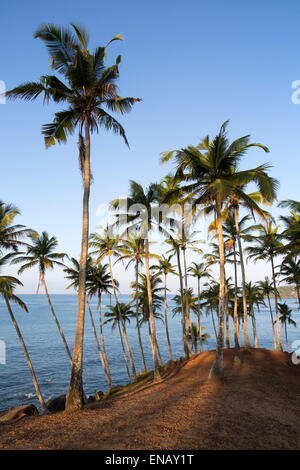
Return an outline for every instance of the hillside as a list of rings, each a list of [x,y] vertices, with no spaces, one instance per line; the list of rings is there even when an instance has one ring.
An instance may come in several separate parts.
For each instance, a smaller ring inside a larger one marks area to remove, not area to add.
[[[260,349],[252,350],[252,354],[229,349],[224,352],[225,379],[224,384],[207,384],[206,380],[214,355],[214,351],[208,351],[194,357],[182,366],[172,364],[170,376],[155,384],[147,384],[131,393],[125,388],[119,396],[111,397],[96,403],[87,405],[83,411],[70,414],[59,412],[48,415],[27,417],[14,424],[0,426],[0,449],[188,449],[296,449],[300,447],[300,366],[292,365],[289,354]],[[237,353],[239,360],[233,360]]]

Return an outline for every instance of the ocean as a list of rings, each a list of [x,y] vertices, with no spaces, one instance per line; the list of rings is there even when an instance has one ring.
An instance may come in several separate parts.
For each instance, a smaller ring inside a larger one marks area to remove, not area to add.
[[[29,314],[12,303],[12,308],[25,342],[45,401],[67,392],[70,378],[70,364],[62,341],[51,314],[46,296],[42,295],[20,295],[28,308]],[[0,411],[22,404],[33,403],[40,409],[38,401],[23,351],[3,300],[0,300]],[[88,312],[86,312],[84,343],[84,363],[83,370],[84,390],[87,396],[93,395],[95,389],[105,392],[108,387],[101,365]],[[122,385],[127,383],[128,379],[122,352],[118,329],[112,330],[109,324],[104,326],[104,338],[112,377],[113,385]],[[52,302],[71,352],[73,349],[77,310],[77,295],[51,295]],[[181,335],[182,329],[179,315],[173,318],[172,310],[174,306],[173,295],[168,295],[168,322],[173,355],[174,360],[184,355]],[[273,349],[273,336],[268,308],[261,308],[256,312],[258,347]],[[140,372],[142,365],[137,335],[135,317],[126,326],[129,341],[137,371]],[[293,310],[293,317],[298,327],[288,326],[288,335],[290,351],[293,340],[300,340],[300,313],[295,299],[290,299],[286,302]],[[157,338],[164,363],[169,360],[169,356],[164,324],[156,320]],[[211,317],[203,314],[202,323],[206,328],[205,332],[211,335],[204,349],[215,349],[215,337]],[[147,367],[152,368],[152,357],[147,326],[144,324],[141,331]],[[100,340],[97,304],[96,299],[90,302]],[[110,296],[102,296],[102,316],[110,302]],[[128,302],[132,298],[128,295],[119,295],[120,302]],[[233,346],[233,324],[230,318],[230,339]],[[249,321],[249,334],[253,345],[253,339],[251,321]],[[240,341],[242,346],[243,331],[241,325]],[[282,328],[282,341],[285,348],[284,330]],[[196,315],[192,315],[192,321],[197,322]]]

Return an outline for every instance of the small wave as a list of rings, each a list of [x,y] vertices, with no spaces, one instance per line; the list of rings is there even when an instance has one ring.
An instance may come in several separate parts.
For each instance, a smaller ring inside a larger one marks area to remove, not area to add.
[[[50,383],[51,383],[52,379],[48,378],[47,379],[46,377],[45,382]]]
[[[36,395],[32,393],[27,393],[29,394],[25,394],[25,397],[28,399],[32,398]]]

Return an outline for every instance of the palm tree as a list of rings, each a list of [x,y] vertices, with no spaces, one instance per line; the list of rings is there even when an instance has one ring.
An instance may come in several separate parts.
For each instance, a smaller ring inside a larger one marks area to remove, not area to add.
[[[115,83],[119,76],[118,66],[121,60],[119,55],[114,65],[110,67],[105,67],[106,49],[111,42],[123,39],[120,35],[115,36],[105,47],[97,47],[91,52],[88,48],[89,35],[84,29],[72,24],[70,28],[64,28],[51,24],[42,24],[35,33],[35,38],[41,39],[45,44],[50,56],[51,69],[56,71],[62,76],[63,81],[56,75],[45,75],[41,77],[39,82],[27,82],[7,92],[6,96],[10,98],[19,98],[32,101],[42,95],[47,103],[51,101],[65,105],[65,109],[56,112],[52,122],[43,126],[43,133],[47,147],[57,143],[66,142],[68,137],[78,130],[79,138],[79,161],[84,183],[83,200],[82,233],[80,264],[80,275],[78,293],[78,300],[77,321],[71,377],[66,403],[66,410],[81,409],[83,405],[82,366],[85,306],[86,268],[88,253],[89,221],[89,201],[91,176],[90,161],[90,135],[102,128],[113,131],[121,136],[128,145],[124,129],[121,125],[107,110],[123,114],[131,110],[134,103],[141,100],[133,98],[123,98],[118,95],[118,89]]]
[[[206,333],[204,333],[201,335],[200,336],[200,332],[196,324],[192,322],[191,331],[189,335],[189,339],[192,340],[194,346],[194,350],[196,354],[197,352],[197,344],[198,338],[200,342],[201,341],[202,344],[207,342],[210,337],[210,335]],[[203,330],[205,330],[205,327],[202,327]]]
[[[33,235],[35,232],[31,229],[26,229],[25,226],[19,224],[15,225],[14,220],[20,213],[18,208],[11,204],[6,204],[2,201],[0,201],[0,256],[4,250],[15,251],[20,247],[26,244],[21,240],[25,237]]]
[[[32,378],[35,389],[39,400],[41,405],[44,412],[48,412],[47,407],[42,396],[36,376],[23,338],[17,322],[13,314],[10,303],[12,301],[28,313],[27,305],[17,296],[14,293],[15,287],[24,285],[19,280],[14,277],[10,276],[0,276],[0,294],[3,298],[5,302],[11,319],[14,326],[23,350]],[[11,255],[7,255],[0,258],[0,268],[9,260],[10,256]]]
[[[298,299],[299,309],[300,307],[300,259],[297,259],[297,257],[286,257],[281,266],[280,272],[281,276],[286,276],[280,281],[286,283],[290,285],[294,284],[296,289]]]
[[[259,308],[260,305],[265,305],[264,302],[264,297],[258,285],[254,283],[253,285],[251,281],[247,283],[246,284],[246,293],[248,309],[248,315],[251,317],[252,321],[253,332],[254,340],[254,347],[256,348],[258,347],[256,321],[254,307]]]
[[[135,262],[135,273],[136,289],[138,289],[139,265],[143,265],[143,260],[145,256],[144,242],[143,238],[139,235],[129,235],[127,239],[125,239],[122,245],[118,248],[119,256],[118,262],[119,261],[129,260],[125,268],[127,270],[131,263]],[[136,290],[136,312],[135,312],[139,343],[143,366],[143,371],[146,372],[147,370],[143,347],[141,336],[140,328],[138,311],[139,307],[138,302],[138,296]]]
[[[138,299],[139,310],[141,314],[140,326],[141,325],[146,322],[148,326],[149,337],[151,348],[155,348],[157,354],[162,367],[163,362],[161,357],[157,340],[156,335],[153,344],[153,336],[151,328],[151,321],[150,316],[149,301],[148,297],[149,293],[148,288],[148,281],[147,274],[140,273],[138,283],[134,282],[131,283],[131,287],[134,289],[133,297],[136,301],[136,296]],[[163,301],[163,297],[160,295],[164,289],[161,286],[162,281],[158,274],[150,274],[151,304],[154,318],[157,319],[162,320],[162,317],[159,312],[161,308]]]
[[[149,236],[150,231],[156,226],[160,231],[165,232],[161,220],[161,216],[160,212],[154,209],[159,209],[159,204],[161,197],[161,189],[159,184],[152,183],[145,189],[138,183],[134,181],[130,181],[130,193],[128,198],[117,199],[111,202],[112,209],[120,211],[116,215],[117,225],[126,225],[128,233],[138,230],[141,236],[145,241],[145,263],[147,282],[149,309],[149,316],[151,328],[151,344],[154,368],[154,380],[160,379],[160,373],[155,344],[157,343],[156,337],[155,318],[153,312],[151,287],[150,278],[150,265]]]
[[[197,279],[197,289],[198,299],[197,310],[198,322],[199,334],[200,348],[200,352],[203,352],[202,334],[201,315],[200,299],[201,295],[200,283],[202,278],[210,278],[211,276],[210,272],[210,268],[203,262],[200,263],[192,262],[191,266],[187,269],[189,274]]]
[[[273,313],[271,305],[270,296],[275,294],[274,293],[274,287],[272,282],[267,275],[264,279],[263,281],[259,281],[258,280],[257,285],[261,292],[263,296],[268,298],[268,303],[271,320],[272,327],[273,333],[274,349],[277,350],[276,337],[274,325]],[[279,296],[279,294],[277,291],[277,296]]]
[[[95,250],[90,254],[98,256],[96,262],[98,263],[106,256],[108,257],[111,283],[116,303],[116,308],[119,309],[119,316],[121,317],[121,313],[120,305],[118,299],[116,285],[113,277],[112,266],[112,256],[118,256],[118,245],[120,240],[120,236],[118,234],[114,234],[108,226],[107,226],[102,235],[92,233],[90,237],[89,247]],[[133,375],[135,381],[137,377],[134,363],[131,351],[125,338],[126,345],[128,352],[129,358]]]
[[[248,240],[255,242],[256,246],[248,246],[247,251],[249,254],[249,258],[254,258],[255,261],[260,260],[268,260],[271,264],[274,292],[277,330],[277,339],[278,349],[282,351],[281,335],[280,331],[279,316],[278,299],[275,269],[274,264],[274,258],[282,251],[282,235],[278,234],[279,226],[273,227],[272,222],[266,222],[266,225],[258,225],[258,234],[254,236],[248,236]]]
[[[218,336],[216,354],[209,376],[209,380],[219,380],[223,375],[224,312],[225,308],[225,277],[224,266],[225,262],[222,215],[222,207],[227,198],[236,191],[238,186],[243,187],[252,181],[257,181],[261,187],[261,173],[266,171],[270,166],[264,165],[253,170],[238,171],[238,165],[241,159],[250,147],[259,147],[267,151],[267,147],[254,143],[249,143],[250,135],[242,137],[229,144],[226,132],[228,121],[221,126],[219,134],[211,142],[208,136],[197,146],[189,146],[183,149],[162,153],[162,162],[169,161],[173,156],[177,166],[175,178],[179,178],[185,184],[178,189],[185,201],[193,197],[193,206],[202,205],[213,205],[216,218],[219,244],[220,268],[220,282],[218,324]]]
[[[177,273],[174,268],[176,267],[171,264],[172,255],[167,256],[166,258],[163,254],[159,259],[159,263],[160,264],[151,266],[151,269],[156,270],[159,274],[163,274],[164,276],[164,298],[165,326],[166,334],[168,345],[169,350],[170,360],[173,360],[172,352],[169,334],[168,328],[167,311],[167,275],[169,274],[173,274],[177,275]]]
[[[26,270],[34,267],[38,267],[39,273],[39,281],[37,289],[37,293],[42,282],[52,315],[60,334],[66,350],[69,360],[72,366],[72,357],[68,345],[57,317],[54,310],[49,294],[45,278],[46,270],[53,270],[55,266],[66,267],[60,260],[64,260],[67,255],[64,253],[55,252],[58,242],[54,236],[49,237],[48,233],[44,231],[41,235],[35,234],[31,235],[31,244],[28,243],[26,252],[18,252],[16,256],[13,260],[13,263],[24,263],[18,271],[18,275],[22,273]]]
[[[112,388],[112,383],[109,365],[108,364],[104,342],[102,327],[101,310],[99,303],[101,300],[101,293],[100,295],[100,299],[98,303],[98,307],[100,331],[103,353],[100,346],[92,313],[88,299],[88,295],[95,295],[95,284],[103,286],[103,292],[109,292],[110,285],[109,282],[109,274],[104,274],[101,269],[98,265],[98,272],[99,270],[97,281],[95,278],[95,272],[96,268],[93,264],[91,256],[87,261],[87,291],[86,300],[97,348],[100,359],[108,384],[109,388]],[[80,265],[79,261],[74,258],[71,258],[72,267],[65,268],[66,278],[72,280],[71,284],[67,286],[67,290],[72,287],[76,290],[78,289],[79,281],[79,271]],[[103,270],[104,272],[106,269],[104,265]]]
[[[130,358],[131,352],[128,341],[125,324],[126,321],[130,322],[130,317],[134,314],[131,308],[131,304],[126,304],[121,302],[117,305],[113,306],[108,306],[109,311],[104,314],[107,319],[103,324],[112,323],[112,329],[114,329],[117,323],[118,327],[122,346],[123,353],[128,375],[129,383],[131,380],[125,351],[120,325],[121,324],[123,335],[128,353]]]
[[[279,311],[281,315],[279,319],[282,325],[284,325],[285,329],[286,345],[286,349],[287,353],[289,351],[288,346],[287,327],[287,324],[292,325],[295,327],[297,326],[295,321],[291,318],[292,311],[285,302],[283,303],[279,303],[278,305]]]
[[[292,255],[295,256],[299,255],[300,251],[300,202],[293,200],[285,200],[280,202],[278,206],[286,208],[287,206],[290,210],[290,216],[281,216],[280,219],[285,225],[285,229],[283,233],[284,238],[289,242],[284,248],[284,252],[289,254],[288,256]]]

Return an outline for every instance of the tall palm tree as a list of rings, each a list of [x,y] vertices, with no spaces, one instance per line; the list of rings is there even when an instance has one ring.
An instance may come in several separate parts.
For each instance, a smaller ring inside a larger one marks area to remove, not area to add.
[[[290,255],[296,256],[300,254],[300,202],[293,200],[284,200],[279,203],[278,207],[289,208],[290,210],[290,216],[281,216],[280,218],[281,222],[285,225],[285,229],[283,233],[284,238],[286,239],[288,243],[284,248],[284,252]]]
[[[202,334],[201,315],[201,311],[200,302],[201,292],[200,283],[202,278],[207,278],[211,277],[210,270],[210,268],[203,262],[198,263],[194,262],[193,261],[191,265],[188,269],[189,274],[197,279],[197,293],[198,299],[197,312],[198,320],[199,336],[200,348],[200,352],[203,352]]]
[[[103,324],[112,323],[113,330],[117,324],[119,331],[122,347],[123,353],[128,375],[130,383],[131,381],[126,355],[120,326],[121,324],[123,335],[129,356],[131,356],[131,351],[129,345],[127,336],[125,323],[130,321],[130,317],[134,314],[131,308],[131,304],[126,304],[121,302],[117,305],[112,306],[108,306],[109,311],[104,314],[107,319]]]
[[[79,135],[79,160],[84,184],[83,197],[82,236],[80,262],[80,275],[78,293],[78,300],[77,321],[71,377],[66,403],[66,409],[70,410],[81,409],[83,405],[82,366],[85,304],[86,265],[88,254],[89,218],[89,204],[91,173],[90,164],[90,135],[102,128],[119,134],[128,146],[124,128],[108,111],[124,114],[128,112],[139,99],[119,97],[116,82],[119,76],[119,65],[121,57],[117,57],[115,64],[110,67],[105,66],[107,46],[114,41],[123,39],[120,35],[115,36],[106,46],[95,47],[92,51],[88,49],[89,35],[84,29],[73,24],[67,28],[49,24],[42,24],[33,36],[42,40],[45,44],[50,56],[51,70],[56,70],[62,77],[62,81],[58,75],[45,75],[41,77],[39,82],[27,82],[7,92],[6,97],[11,98],[19,98],[31,101],[42,95],[46,102],[52,101],[64,105],[65,109],[56,112],[52,122],[43,126],[43,133],[47,147],[57,143],[66,142],[68,137],[77,130]]]
[[[259,147],[267,151],[269,150],[260,144],[250,142],[250,136],[248,135],[229,143],[226,131],[228,120],[221,127],[219,134],[211,142],[208,136],[197,146],[189,146],[183,149],[162,153],[162,163],[174,158],[177,167],[175,177],[181,179],[184,184],[180,189],[183,199],[194,198],[193,205],[214,205],[214,212],[216,216],[220,261],[220,282],[218,324],[218,338],[215,358],[209,376],[209,380],[219,380],[223,375],[223,349],[224,327],[225,294],[224,249],[222,211],[224,203],[228,197],[253,181],[257,183],[260,190],[264,188],[267,195],[266,185],[264,178],[269,165],[264,165],[252,170],[239,171],[238,166],[241,159],[250,147]]]
[[[292,311],[285,302],[283,303],[279,303],[278,306],[281,317],[280,315],[279,319],[281,323],[285,328],[286,348],[287,353],[289,351],[288,346],[287,328],[287,324],[292,325],[295,327],[297,326],[295,321],[291,318],[292,312]]]
[[[17,322],[11,308],[10,302],[12,301],[25,311],[28,312],[27,306],[19,297],[15,295],[14,291],[17,286],[22,286],[23,284],[19,280],[14,277],[10,276],[0,276],[0,294],[3,298],[5,302],[11,319],[14,326],[23,350],[32,378],[35,389],[39,400],[41,405],[44,412],[48,411],[41,392],[39,386],[31,361],[23,338]],[[7,255],[0,258],[0,269],[9,259],[11,255]]]
[[[135,273],[136,289],[138,289],[139,266],[143,264],[143,260],[145,256],[144,239],[139,235],[133,234],[128,236],[120,246],[118,251],[119,255],[118,261],[128,261],[128,262],[125,268],[127,270],[131,263],[135,263]],[[147,370],[143,347],[141,336],[139,320],[139,308],[137,290],[136,292],[136,309],[135,313],[138,336],[139,343],[143,366],[143,370],[146,372]]]
[[[246,283],[246,291],[248,310],[248,315],[251,317],[252,321],[253,332],[254,340],[254,347],[257,348],[258,346],[257,334],[256,321],[254,307],[259,308],[260,305],[265,305],[264,301],[264,297],[258,285],[254,283],[253,285],[251,281]]]
[[[162,222],[162,217],[159,211],[159,204],[161,197],[161,189],[159,184],[152,183],[145,189],[138,183],[134,181],[130,181],[130,187],[129,198],[117,199],[111,202],[111,206],[117,211],[116,218],[118,225],[126,225],[128,232],[138,231],[145,241],[145,263],[147,282],[149,310],[149,315],[151,330],[151,344],[154,368],[154,380],[160,379],[159,363],[158,362],[155,345],[157,344],[156,335],[155,318],[153,312],[151,287],[150,276],[150,261],[149,238],[149,233],[157,226],[161,232],[165,232]]]
[[[281,335],[280,331],[279,316],[278,299],[276,278],[274,262],[274,258],[280,254],[282,247],[282,235],[278,234],[279,226],[273,227],[272,222],[266,222],[266,225],[258,225],[258,234],[254,236],[252,235],[247,237],[249,240],[255,242],[255,246],[248,246],[247,251],[249,255],[249,258],[253,258],[255,261],[260,260],[266,260],[270,262],[272,271],[272,277],[274,289],[275,306],[276,314],[277,338],[278,349],[282,351]]]
[[[109,265],[110,276],[111,282],[116,304],[116,307],[119,311],[119,315],[121,318],[121,309],[117,294],[117,289],[113,275],[112,266],[112,256],[117,257],[119,248],[118,245],[120,241],[120,237],[118,234],[114,234],[111,229],[107,226],[104,231],[102,235],[95,233],[91,234],[90,237],[89,247],[95,251],[91,251],[91,255],[96,255],[97,258],[96,261],[98,263],[106,256],[108,257]],[[128,352],[129,358],[133,375],[135,381],[137,378],[136,370],[130,348],[127,344],[126,338],[125,341]]]
[[[167,278],[168,274],[172,274],[177,275],[175,268],[176,267],[171,264],[172,254],[167,257],[163,255],[159,258],[159,265],[152,265],[151,268],[159,273],[164,275],[164,309],[165,317],[164,315],[165,322],[165,326],[166,334],[168,345],[169,350],[170,360],[173,360],[171,345],[170,340],[168,327],[167,310]]]
[[[272,308],[270,298],[271,295],[274,295],[274,287],[272,282],[267,275],[264,279],[263,281],[259,281],[258,280],[257,285],[261,292],[263,296],[268,298],[268,303],[271,320],[273,335],[274,347],[275,351],[277,348],[276,339],[276,335],[274,325],[274,321]],[[279,296],[279,294],[277,291],[277,296]]]
[[[31,236],[31,244],[28,243],[26,252],[18,252],[16,257],[13,259],[13,263],[24,263],[18,271],[18,275],[22,273],[26,270],[37,266],[39,273],[39,280],[37,290],[38,293],[41,282],[44,288],[52,315],[58,329],[68,356],[69,360],[72,366],[72,357],[66,340],[58,319],[55,313],[49,294],[45,278],[46,272],[48,270],[53,270],[56,266],[65,267],[65,265],[61,262],[67,255],[64,253],[60,253],[55,251],[58,244],[56,237],[50,237],[47,232],[43,231],[41,235],[35,234]]]
[[[20,213],[19,209],[15,206],[11,204],[7,204],[0,200],[0,256],[4,250],[9,251],[17,251],[17,249],[27,244],[22,241],[23,238],[34,234],[35,232],[31,229],[26,229],[25,226],[18,224],[14,224],[14,220]]]

